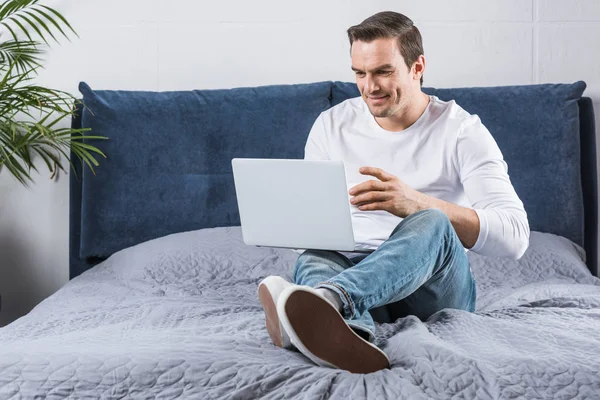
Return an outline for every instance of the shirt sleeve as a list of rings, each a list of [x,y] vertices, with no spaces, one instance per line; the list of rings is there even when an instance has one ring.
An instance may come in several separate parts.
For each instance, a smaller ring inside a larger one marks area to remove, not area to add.
[[[519,198],[509,178],[507,165],[497,144],[490,133],[477,116],[473,115],[464,122],[458,135],[456,149],[456,156],[460,178],[466,195],[479,218],[480,224],[480,230],[478,238],[475,244],[470,250],[482,255],[519,259],[524,253],[529,245],[529,238],[530,230],[527,215],[522,202]]]
[[[309,134],[305,147],[304,160],[329,160],[329,157],[327,153],[326,138],[323,113],[321,114],[314,123]]]

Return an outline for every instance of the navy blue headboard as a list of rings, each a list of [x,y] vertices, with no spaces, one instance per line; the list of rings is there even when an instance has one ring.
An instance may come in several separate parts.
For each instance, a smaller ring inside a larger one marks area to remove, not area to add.
[[[302,158],[305,140],[318,113],[358,93],[355,85],[341,82],[321,82],[312,84],[271,86],[254,88],[175,92],[94,91],[85,84],[80,85],[86,108],[78,108],[72,121],[72,127],[91,127],[94,135],[108,136],[111,140],[94,143],[108,155],[94,174],[75,161],[76,174],[70,176],[70,278],[75,277],[117,251],[144,241],[172,233],[210,227],[240,225],[233,183],[230,160],[235,157]],[[538,85],[490,88],[423,89],[445,100],[454,99],[469,112],[478,114],[497,141],[508,163],[511,179],[528,212],[531,229],[558,234],[585,247],[589,269],[597,274],[597,189],[594,114],[591,100],[581,96],[586,84],[580,82],[570,85]]]

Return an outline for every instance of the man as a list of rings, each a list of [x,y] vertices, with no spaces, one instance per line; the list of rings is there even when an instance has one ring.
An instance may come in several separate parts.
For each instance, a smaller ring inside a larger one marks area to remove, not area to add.
[[[348,100],[322,113],[313,125],[305,149],[305,160],[343,160],[346,168],[355,238],[356,242],[372,250],[371,254],[342,254],[337,252],[308,250],[299,256],[295,267],[293,284],[275,276],[268,277],[259,284],[259,298],[265,310],[267,330],[276,345],[287,348],[295,347],[317,364],[360,373],[373,372],[390,366],[386,354],[373,344],[375,326],[369,310],[386,305],[393,317],[414,315],[424,320],[441,309],[452,308],[471,312],[475,310],[476,290],[465,249],[486,255],[519,259],[529,245],[529,227],[526,213],[508,177],[507,166],[495,141],[476,115],[470,115],[453,101],[445,102],[421,92],[422,79],[426,66],[420,33],[408,17],[394,12],[381,12],[348,29],[352,66],[361,97]]]

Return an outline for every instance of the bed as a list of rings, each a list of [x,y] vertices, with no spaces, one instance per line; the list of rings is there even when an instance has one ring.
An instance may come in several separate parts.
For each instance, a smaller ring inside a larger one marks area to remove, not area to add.
[[[0,330],[0,399],[59,398],[134,398],[253,399],[322,398],[393,399],[600,398],[600,280],[597,275],[597,197],[594,118],[591,100],[582,96],[585,83],[484,88],[424,89],[442,99],[454,99],[468,111],[478,114],[497,140],[509,165],[509,174],[527,210],[532,231],[529,249],[519,261],[468,254],[477,283],[477,312],[443,309],[424,322],[411,316],[394,321],[386,319],[385,307],[378,311],[376,342],[390,357],[392,369],[364,375],[316,366],[300,353],[277,348],[269,341],[256,291],[259,280],[274,273],[290,279],[297,254],[291,250],[247,246],[242,241],[230,163],[232,157],[300,158],[310,126],[320,112],[358,93],[354,84],[339,82],[318,83],[209,91],[161,92],[95,91],[83,83],[79,86],[86,107],[77,111],[72,124],[112,138],[101,145],[108,155],[95,175],[77,165],[77,176],[71,174],[70,233],[70,282],[23,317]]]

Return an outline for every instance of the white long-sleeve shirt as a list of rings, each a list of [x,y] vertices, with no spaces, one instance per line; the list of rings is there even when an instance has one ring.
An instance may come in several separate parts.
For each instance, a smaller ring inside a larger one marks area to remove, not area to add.
[[[417,191],[454,204],[474,209],[479,217],[480,231],[476,243],[470,250],[483,255],[514,258],[520,258],[529,244],[529,226],[525,210],[510,181],[502,154],[492,136],[476,115],[471,115],[453,101],[446,102],[430,95],[430,101],[425,111],[415,123],[403,131],[395,132],[386,131],[378,125],[361,97],[350,99],[321,113],[312,127],[305,148],[305,160],[340,160],[344,162],[348,189],[362,182],[377,178],[360,174],[358,170],[363,166],[378,167],[394,175]],[[362,248],[375,249],[388,238],[393,230],[402,219],[385,211],[362,211],[351,205],[351,214],[356,244]]]

